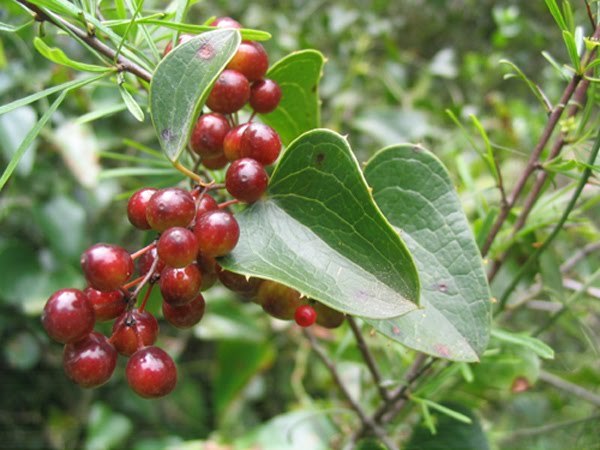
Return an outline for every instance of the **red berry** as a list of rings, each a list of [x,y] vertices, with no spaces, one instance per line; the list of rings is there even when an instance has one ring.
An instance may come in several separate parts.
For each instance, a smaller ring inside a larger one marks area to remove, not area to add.
[[[127,211],[128,218],[131,224],[137,228],[143,230],[149,230],[151,227],[147,220],[146,215],[147,204],[151,197],[156,191],[156,189],[150,188],[142,188],[134,193],[130,198],[128,202]]]
[[[234,161],[241,158],[241,138],[247,127],[248,127],[249,123],[245,123],[235,127],[228,132],[224,139],[223,146],[224,154],[226,158],[230,161]]]
[[[227,65],[227,69],[238,71],[246,77],[249,81],[253,81],[261,79],[266,74],[269,65],[268,56],[264,48],[261,43],[250,41],[243,41],[240,45],[236,53]]]
[[[302,305],[297,307],[294,315],[294,318],[297,324],[302,327],[308,327],[314,324],[316,320],[317,316],[315,311],[312,306],[308,305]]]
[[[235,218],[228,212],[221,210],[207,212],[198,218],[194,227],[194,233],[198,239],[200,251],[204,255],[217,257],[218,256],[223,256],[231,252],[237,243],[240,233],[239,226]]]
[[[88,299],[82,291],[75,289],[61,289],[53,294],[47,301],[44,308],[42,316],[42,323],[48,335],[53,339],[61,343],[69,343],[77,341],[88,335],[93,329],[95,321],[94,310]]]
[[[207,106],[212,110],[219,113],[226,114],[234,113],[243,107],[249,99],[250,93],[250,86],[247,78],[239,72],[232,70],[224,70],[219,76],[210,93],[206,102]]]
[[[202,163],[207,169],[212,170],[218,170],[223,168],[227,165],[228,161],[224,154],[222,154],[213,158],[203,158]]]
[[[160,237],[157,244],[157,249],[159,257],[169,266],[177,268],[185,267],[190,264],[195,260],[198,253],[198,242],[196,236],[188,229],[180,227],[174,227],[166,230]]]
[[[282,93],[278,84],[274,81],[270,79],[262,79],[254,82],[251,86],[251,92],[249,102],[255,112],[264,114],[271,112],[276,109],[281,99]]]
[[[222,114],[214,113],[206,114],[199,117],[193,130],[190,141],[190,146],[193,151],[205,158],[213,158],[222,155],[224,138],[231,128],[228,121]]]
[[[246,276],[225,270],[218,266],[217,273],[219,279],[222,284],[229,289],[234,292],[245,297],[253,297],[257,292],[262,281],[261,279],[253,277],[246,278]]]
[[[176,46],[178,46],[188,41],[194,37],[196,36],[189,34],[181,34],[177,40]],[[165,47],[163,54],[163,57],[167,55],[173,48],[173,46],[172,41],[169,41]]]
[[[200,268],[202,274],[202,278],[201,291],[205,291],[211,287],[216,283],[217,279],[217,275],[216,271],[217,265],[216,258],[199,254],[197,260],[198,267]]]
[[[124,356],[130,356],[140,348],[154,344],[157,338],[159,331],[159,326],[158,322],[154,316],[145,310],[141,312],[137,309],[133,309],[132,311],[126,312],[119,316],[113,325],[112,332],[111,341],[117,351]]]
[[[230,17],[224,16],[226,17],[219,17],[214,20],[210,23],[210,26],[214,26],[218,28],[230,28],[241,29],[242,25],[238,22],[232,18]]]
[[[156,247],[153,247],[141,255],[138,260],[138,270],[141,275],[145,275],[151,268],[153,264],[155,259],[158,258],[158,253]],[[166,264],[160,258],[154,273],[160,273],[164,268]]]
[[[196,217],[197,218],[206,212],[212,210],[218,210],[218,204],[214,198],[208,194],[204,193],[201,198],[199,202],[197,202],[197,206]]]
[[[114,319],[124,312],[127,304],[125,297],[122,291],[118,290],[103,292],[90,287],[88,287],[83,291],[93,308],[95,313],[95,317],[97,321],[106,321]]]
[[[200,290],[202,282],[202,275],[199,268],[196,264],[191,264],[183,268],[177,268],[167,267],[162,271],[159,282],[160,290],[164,300],[174,306],[180,306],[190,302],[196,297]]]
[[[139,350],[131,356],[126,367],[126,377],[131,388],[140,396],[146,398],[155,398],[164,396],[170,393],[175,387],[177,380],[177,370],[174,362],[170,356],[163,350],[157,347],[146,347]]]
[[[227,191],[235,198],[241,201],[249,203],[255,202],[263,195],[267,188],[268,182],[268,176],[262,165],[253,159],[247,158],[243,158],[232,162],[226,173],[225,182]]]
[[[97,244],[87,249],[82,255],[80,261],[85,276],[91,287],[101,291],[112,291],[116,290],[128,280],[134,271],[133,261],[129,253],[121,247],[115,245],[103,244]]]
[[[240,152],[242,157],[252,158],[256,160],[261,164],[265,166],[272,164],[278,158],[281,148],[281,141],[277,132],[267,125],[259,123],[250,123],[242,135],[240,141]]]
[[[63,355],[63,367],[68,377],[77,384],[85,388],[91,388],[99,386],[103,384],[109,380],[115,368],[117,360],[117,352],[104,335],[96,332],[92,332],[85,338],[77,342],[66,344]]]
[[[152,228],[157,231],[161,232],[169,228],[178,226],[186,228],[195,216],[195,203],[191,194],[183,189],[175,188],[166,188],[157,191],[149,200],[147,210],[147,219]]]
[[[179,306],[173,306],[166,302],[163,302],[162,309],[165,319],[175,327],[183,329],[192,327],[200,321],[203,316],[205,309],[205,301],[202,295],[200,293],[192,302]]]

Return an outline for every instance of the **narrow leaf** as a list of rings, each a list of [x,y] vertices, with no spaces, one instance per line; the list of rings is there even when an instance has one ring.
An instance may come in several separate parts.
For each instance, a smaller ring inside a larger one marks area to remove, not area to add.
[[[219,30],[213,26],[187,24],[158,19],[151,17],[137,19],[136,23],[144,23],[162,26],[163,27],[176,30],[182,32],[196,34],[211,31]],[[238,30],[244,40],[260,41],[264,41],[271,38],[271,34],[262,30],[247,29],[243,28]]]
[[[567,26],[564,18],[556,1],[557,0],[545,0],[547,6],[554,19],[560,28],[560,29],[564,31],[569,31]]]
[[[77,70],[91,72],[106,72],[114,70],[113,68],[89,64],[84,63],[73,60],[66,56],[66,55],[61,49],[49,47],[43,40],[38,37],[35,37],[33,42],[35,47],[42,56],[57,64],[66,66]]]
[[[471,418],[463,414],[453,410],[445,406],[430,400],[411,396],[411,400],[424,405],[441,413],[460,422],[467,424],[471,424],[472,422]]]
[[[491,298],[481,257],[459,200],[446,169],[435,156],[421,147],[406,145],[387,147],[370,160],[365,169],[365,176],[372,189],[375,200],[392,225],[397,227],[415,259],[422,285],[421,298],[422,309],[394,319],[368,322],[385,335],[413,349],[442,358],[459,361],[476,361],[486,348],[489,337],[491,316]]]
[[[547,112],[551,111],[552,107],[548,99],[539,86],[529,79],[515,63],[505,59],[498,61],[502,64],[508,65],[516,72],[516,76],[524,81],[530,89],[534,95],[540,102],[543,105]],[[508,74],[514,76],[514,74]]]
[[[578,74],[581,72],[581,64],[577,50],[577,48],[574,37],[572,33],[568,31],[563,31],[562,35],[572,64]]]
[[[518,345],[527,348],[531,350],[540,357],[546,359],[554,359],[554,350],[542,341],[525,333],[514,333],[499,329],[493,329],[490,334],[498,340]]]
[[[144,114],[140,106],[129,92],[123,85],[124,84],[119,84],[119,91],[124,102],[127,108],[134,118],[141,122],[145,121],[144,120]]]

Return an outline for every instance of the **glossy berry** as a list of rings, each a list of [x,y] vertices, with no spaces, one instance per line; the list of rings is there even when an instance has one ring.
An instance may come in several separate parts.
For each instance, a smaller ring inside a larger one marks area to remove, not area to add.
[[[124,312],[127,304],[123,291],[119,290],[103,292],[90,287],[88,287],[83,291],[93,308],[95,313],[95,317],[97,321],[106,321],[114,319]]]
[[[170,356],[164,351],[157,347],[146,347],[139,350],[130,357],[126,367],[126,377],[132,390],[142,397],[147,398],[155,398],[164,396],[170,393],[175,387],[177,380],[177,370],[174,362]]]
[[[254,82],[251,86],[251,92],[249,102],[255,112],[264,114],[271,112],[276,109],[281,99],[282,93],[278,84],[274,81],[270,79],[263,79]]]
[[[159,326],[158,322],[154,316],[145,310],[141,312],[137,309],[133,309],[132,311],[123,313],[113,324],[111,341],[117,351],[124,356],[130,356],[140,348],[154,344],[158,336],[159,330]]]
[[[205,291],[214,285],[218,279],[216,271],[217,265],[216,259],[212,257],[200,254],[199,254],[197,258],[197,264],[200,269],[202,274],[202,278],[201,291]]]
[[[138,271],[141,275],[145,275],[151,268],[155,259],[158,258],[158,253],[156,247],[153,247],[147,251],[140,256],[137,262]],[[165,265],[164,261],[159,259],[159,261],[155,270],[155,273],[160,273],[164,269]]]
[[[101,291],[114,291],[124,284],[130,277],[134,270],[133,260],[127,251],[120,247],[115,245],[105,244],[97,244],[87,249],[82,255],[80,261],[86,279],[91,287]]]
[[[232,70],[224,70],[219,76],[212,89],[206,102],[207,105],[212,111],[224,114],[234,113],[240,109],[248,102],[250,95],[250,87],[248,79],[242,73]]]
[[[156,191],[156,189],[150,188],[142,188],[134,193],[129,199],[127,207],[127,215],[130,222],[133,225],[137,228],[143,230],[151,229],[151,227],[147,220],[146,215],[147,204],[152,196]]]
[[[221,210],[207,212],[198,218],[194,227],[194,233],[198,239],[200,251],[204,255],[216,257],[225,255],[231,252],[237,243],[239,238],[240,231],[239,226],[235,218],[228,212]]]
[[[198,242],[196,236],[191,231],[186,228],[178,227],[174,227],[168,229],[162,233],[157,243],[157,249],[160,259],[165,262],[167,266],[178,268],[184,267],[192,263],[196,259],[198,252]]]
[[[154,230],[161,232],[169,228],[178,226],[185,227],[191,222],[195,215],[195,203],[191,194],[183,189],[175,188],[167,188],[158,190],[150,199],[147,208],[147,218],[148,222]]]
[[[308,327],[314,324],[317,318],[317,315],[315,311],[312,306],[308,305],[300,305],[296,310],[294,316],[295,321],[299,326],[304,327]]]
[[[256,302],[262,306],[264,311],[276,318],[283,320],[293,320],[296,309],[305,303],[300,298],[299,292],[285,285],[270,280],[266,280],[261,283],[256,296]]]
[[[240,150],[241,156],[254,159],[264,166],[272,164],[278,158],[281,148],[281,141],[277,132],[267,125],[259,123],[250,123],[242,135],[240,141]]]
[[[214,198],[208,194],[204,193],[199,201],[197,199],[199,192],[195,190],[195,197],[197,205],[196,218],[200,216],[206,212],[212,210],[218,210],[218,204]]]
[[[166,302],[163,302],[162,309],[164,317],[169,323],[178,328],[184,329],[189,328],[195,325],[200,321],[204,314],[205,308],[205,301],[202,295],[200,293],[196,298],[189,303],[179,306],[173,306]]]
[[[196,264],[191,264],[183,268],[177,268],[167,267],[162,271],[159,283],[160,290],[164,300],[174,306],[180,306],[190,302],[198,295],[202,282],[202,275],[199,268]]]
[[[224,139],[223,145],[223,149],[225,157],[230,161],[234,161],[241,158],[241,138],[247,127],[248,127],[249,123],[244,123],[233,128],[228,132]]]
[[[218,170],[224,168],[229,162],[225,156],[226,155],[222,154],[218,156],[211,158],[203,158],[202,163],[204,167],[210,170]]]
[[[91,388],[99,386],[103,384],[109,380],[115,368],[118,354],[114,347],[110,344],[105,336],[96,332],[92,332],[88,336],[81,340],[66,345],[63,354],[63,367],[68,377],[77,384],[85,388]]]
[[[230,290],[244,297],[253,297],[257,292],[262,281],[261,279],[253,277],[249,277],[229,271],[225,270],[218,266],[217,271],[218,278],[222,284]]]
[[[243,158],[232,162],[226,173],[225,182],[227,191],[235,198],[241,201],[249,203],[255,202],[263,195],[267,188],[268,182],[268,176],[262,165],[255,160],[250,158]]]
[[[243,41],[238,48],[236,53],[228,64],[226,69],[234,70],[240,72],[251,82],[260,79],[266,74],[269,65],[268,56],[264,48],[261,43],[250,41]]]
[[[230,17],[224,16],[226,17],[219,17],[214,20],[210,23],[210,26],[214,26],[220,28],[230,28],[241,29],[242,25],[238,22],[232,18]]]
[[[95,321],[95,317],[94,310],[87,297],[82,291],[75,289],[61,289],[53,294],[47,301],[44,308],[42,316],[42,323],[48,335],[54,340],[64,344],[77,341],[88,335],[93,329]]]
[[[188,34],[181,34],[177,40],[177,44],[176,45],[178,46],[188,41],[194,37],[194,35]],[[169,41],[165,47],[163,54],[163,56],[166,56],[173,48],[173,46],[172,41]]]
[[[215,113],[211,113],[200,116],[194,127],[190,140],[190,147],[196,153],[206,158],[214,158],[223,154],[223,144],[224,138],[231,128],[228,121],[222,114]]]

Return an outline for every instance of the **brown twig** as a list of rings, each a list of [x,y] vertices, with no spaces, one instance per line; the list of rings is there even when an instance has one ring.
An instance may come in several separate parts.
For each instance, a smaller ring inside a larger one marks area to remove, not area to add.
[[[570,382],[548,372],[541,370],[539,374],[539,379],[544,382],[549,384],[572,395],[576,396],[600,408],[600,395],[590,391],[576,384]]]

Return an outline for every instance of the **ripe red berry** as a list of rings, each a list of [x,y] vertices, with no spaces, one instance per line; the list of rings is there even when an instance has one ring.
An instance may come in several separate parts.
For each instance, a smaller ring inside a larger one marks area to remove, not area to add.
[[[202,282],[202,275],[199,268],[196,264],[191,264],[182,268],[166,267],[161,274],[159,284],[160,290],[164,300],[174,306],[180,306],[190,302],[198,295]]]
[[[193,151],[205,158],[213,158],[222,155],[224,138],[231,128],[228,121],[222,114],[214,113],[206,114],[199,117],[193,130],[190,140],[190,146]]]
[[[218,28],[230,28],[241,29],[242,25],[238,22],[232,18],[230,17],[224,16],[226,17],[219,17],[214,20],[210,23],[210,26],[214,26]]]
[[[217,279],[217,275],[216,271],[217,265],[216,259],[212,257],[200,254],[199,254],[197,258],[197,264],[200,269],[202,274],[202,278],[201,291],[205,291],[211,287],[216,283]]]
[[[253,81],[261,79],[266,74],[269,65],[268,56],[264,48],[261,43],[250,41],[243,41],[240,45],[236,53],[227,65],[227,69],[235,70],[243,74],[249,81]]]
[[[140,348],[154,344],[157,338],[159,331],[159,326],[158,322],[154,316],[146,311],[140,312],[137,308],[131,311],[125,312],[113,323],[111,341],[117,351],[124,356],[130,356]]]
[[[126,282],[130,277],[134,270],[133,260],[128,252],[120,246],[99,243],[89,248],[82,254],[80,262],[85,276],[90,286],[101,291],[112,291],[116,290]]]
[[[141,275],[145,275],[151,268],[155,259],[159,257],[155,246],[144,253],[140,256],[137,263],[138,267],[138,271]],[[164,268],[166,264],[160,258],[154,273],[160,273]]]
[[[83,291],[93,308],[95,313],[95,317],[97,321],[106,321],[114,319],[124,312],[127,304],[124,294],[121,290],[103,292],[90,287],[88,287]]]
[[[93,329],[95,321],[94,310],[87,297],[82,291],[75,289],[61,289],[53,294],[47,301],[42,314],[42,323],[48,335],[53,339],[61,343],[69,343],[77,341],[88,335]]]
[[[176,46],[178,46],[188,41],[194,37],[194,35],[188,34],[181,34],[177,40]],[[173,48],[173,46],[172,41],[169,41],[165,47],[163,54],[163,57],[167,55]]]
[[[175,188],[166,188],[157,191],[149,200],[147,208],[147,218],[148,222],[154,230],[161,232],[169,228],[178,226],[185,227],[191,222],[195,215],[195,203],[191,194],[183,189]]]
[[[228,161],[224,154],[222,154],[213,158],[203,158],[202,163],[207,169],[212,170],[218,170],[223,168],[227,165]]]
[[[96,332],[93,332],[81,340],[66,345],[63,354],[63,367],[68,377],[77,384],[85,388],[91,388],[99,386],[103,384],[109,380],[115,368],[117,360],[117,352],[104,335]]]
[[[255,112],[264,114],[271,112],[276,109],[281,99],[282,93],[278,84],[274,81],[270,79],[263,79],[254,82],[251,86],[251,92],[249,102]]]
[[[254,159],[264,166],[270,165],[278,158],[281,148],[281,141],[277,132],[267,125],[255,122],[248,125],[241,137],[240,142],[240,150],[241,156]]]
[[[140,230],[149,230],[151,227],[147,220],[146,215],[147,204],[151,197],[157,190],[153,188],[142,188],[134,193],[129,199],[127,207],[127,213],[130,223]]]
[[[235,198],[241,201],[249,203],[255,202],[263,195],[267,188],[268,182],[268,176],[262,165],[255,160],[250,158],[243,158],[232,162],[226,173],[225,182],[227,191]]]
[[[178,227],[174,227],[168,229],[163,232],[159,239],[156,247],[160,258],[169,266],[177,268],[185,267],[190,264],[196,259],[198,252],[198,242],[196,236],[191,231],[186,228]]]
[[[226,114],[234,113],[243,107],[249,99],[250,93],[250,87],[248,79],[242,73],[232,70],[224,70],[219,76],[212,89],[206,102],[207,106],[215,112]]]
[[[231,252],[237,243],[240,233],[239,226],[235,218],[228,212],[221,210],[207,212],[198,218],[194,227],[194,233],[198,239],[200,251],[204,255],[217,257],[218,256],[223,256]]]
[[[174,362],[170,356],[163,350],[157,347],[146,347],[139,350],[130,357],[126,367],[126,376],[129,384],[133,391],[142,397],[147,398],[155,398],[164,396],[170,393],[175,387],[177,380],[177,370]]]
[[[242,157],[241,152],[241,138],[247,127],[248,127],[249,123],[246,123],[239,125],[229,131],[226,135],[224,139],[223,145],[223,149],[225,157],[230,161],[234,161]]]
[[[189,303],[179,306],[173,306],[166,302],[163,302],[162,309],[165,319],[175,327],[183,329],[192,327],[200,321],[203,316],[205,309],[205,301],[202,295],[200,293],[196,298]]]
[[[316,320],[317,316],[315,311],[312,306],[304,304],[296,308],[294,316],[295,321],[299,326],[304,327],[308,327],[314,324]]]
[[[206,212],[210,210],[218,210],[218,204],[214,198],[208,194],[204,193],[199,201],[197,201],[197,205],[196,218],[197,218]],[[198,191],[196,191],[196,195],[199,195]]]

